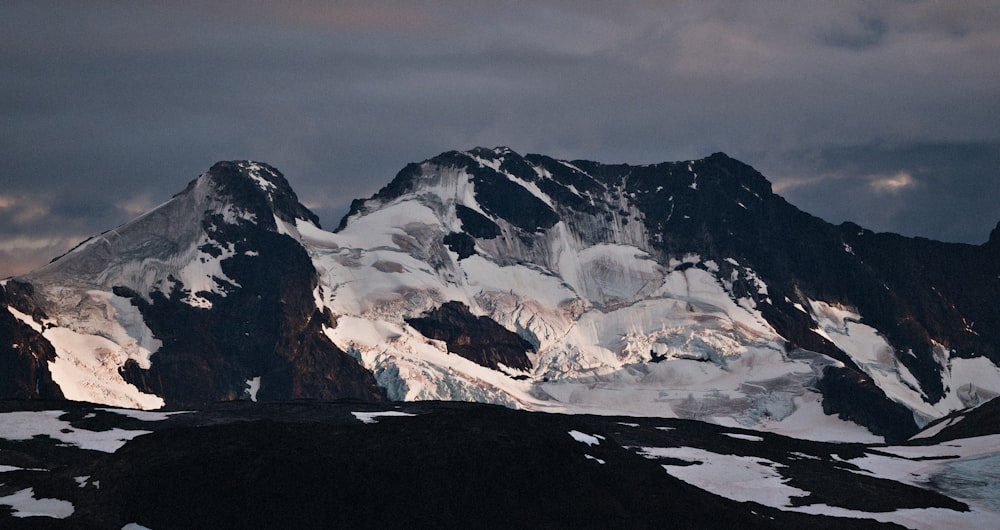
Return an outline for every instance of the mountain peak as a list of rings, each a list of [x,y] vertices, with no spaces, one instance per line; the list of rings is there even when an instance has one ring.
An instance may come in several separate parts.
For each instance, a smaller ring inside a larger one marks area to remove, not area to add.
[[[751,166],[722,152],[717,152],[705,158],[694,162],[693,166],[709,166],[717,170],[710,173],[716,174],[720,184],[724,185],[738,183],[740,187],[745,189],[762,197],[772,194],[771,182],[759,172]],[[707,175],[710,172],[704,171]]]
[[[496,146],[491,148],[478,146],[465,152],[466,154],[491,159],[499,156],[500,157],[510,154],[518,155],[511,148],[504,146]]]
[[[274,215],[286,222],[294,223],[296,219],[304,219],[319,227],[319,218],[301,203],[282,173],[272,166],[265,163],[247,160],[221,161],[213,165],[202,177],[214,183],[217,189],[232,199],[246,210],[260,215],[269,210],[273,211]],[[192,181],[188,190],[196,183]]]

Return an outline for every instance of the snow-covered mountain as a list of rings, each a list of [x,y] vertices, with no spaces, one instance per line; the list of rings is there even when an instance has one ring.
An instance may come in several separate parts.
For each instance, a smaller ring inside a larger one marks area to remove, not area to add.
[[[832,225],[790,206],[752,167],[719,153],[705,159],[643,166],[609,165],[480,148],[448,153],[407,167],[373,197],[356,201],[336,231],[324,231],[275,168],[255,162],[220,162],[165,204],[134,221],[89,240],[39,271],[2,282],[0,330],[14,339],[0,344],[1,392],[16,397],[58,397],[138,408],[176,407],[230,399],[336,398],[479,401],[541,411],[691,418],[809,438],[852,440],[906,439],[928,422],[1000,395],[1000,226],[981,247],[873,233],[854,224]]]

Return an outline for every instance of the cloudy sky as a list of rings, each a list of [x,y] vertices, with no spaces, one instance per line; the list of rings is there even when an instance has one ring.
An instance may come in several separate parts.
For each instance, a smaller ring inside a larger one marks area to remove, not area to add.
[[[50,260],[86,237],[114,227],[164,201],[218,160],[251,158],[275,164],[328,228],[336,225],[352,199],[373,193],[408,162],[424,160],[446,150],[505,145],[519,152],[615,163],[644,163],[699,158],[721,150],[754,166],[792,203],[833,223],[851,220],[875,230],[980,245],[1000,219],[1000,1],[766,1],[618,2],[569,0],[548,2],[482,1],[147,2],[3,0],[0,13],[0,277],[23,272]]]

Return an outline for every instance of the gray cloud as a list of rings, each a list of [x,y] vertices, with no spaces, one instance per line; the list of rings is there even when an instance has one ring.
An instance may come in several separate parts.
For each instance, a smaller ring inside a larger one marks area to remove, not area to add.
[[[996,197],[996,167],[988,156],[1000,140],[1000,76],[995,75],[995,57],[1000,56],[1000,14],[987,2],[843,2],[802,5],[784,2],[566,2],[531,3],[498,1],[455,4],[439,2],[216,2],[195,6],[101,1],[84,3],[6,2],[0,5],[0,150],[0,196],[32,197],[49,211],[30,223],[16,223],[11,212],[0,208],[0,241],[52,241],[103,231],[128,220],[141,205],[163,202],[218,159],[256,158],[278,166],[328,225],[335,225],[353,198],[372,193],[408,162],[475,145],[508,145],[518,151],[614,162],[642,163],[701,157],[720,150],[747,161],[780,184],[793,203],[831,220],[852,219],[879,229],[959,241],[981,242],[1000,215],[987,199]],[[888,192],[869,182],[902,172],[919,184]],[[10,274],[12,258],[0,255],[0,276]],[[48,258],[66,250],[53,243]]]
[[[868,145],[832,148],[785,157],[776,163],[782,166],[774,171],[783,176],[774,177],[776,190],[796,206],[833,222],[852,221],[878,231],[888,231],[949,241],[979,244],[986,241],[991,230],[1000,220],[1000,142],[971,142],[897,145]]]
[[[860,15],[857,20],[857,24],[852,27],[835,27],[820,34],[820,41],[827,45],[852,49],[863,49],[873,47],[882,43],[887,33],[886,21],[879,17]]]

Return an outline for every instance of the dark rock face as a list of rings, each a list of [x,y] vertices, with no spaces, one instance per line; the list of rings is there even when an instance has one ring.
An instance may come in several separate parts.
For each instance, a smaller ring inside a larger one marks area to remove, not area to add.
[[[959,439],[979,437],[1000,434],[1000,399],[995,398],[974,408],[955,412],[925,426],[925,430],[936,428],[943,423],[948,425],[934,435],[913,440],[914,444],[930,444]]]
[[[0,286],[0,399],[62,399],[63,395],[57,384],[53,382],[47,363],[56,359],[56,353],[50,342],[34,329],[22,323],[7,310],[5,306],[28,310],[27,314],[35,316],[26,304],[28,298],[20,291],[31,290],[30,284],[21,284],[11,280],[6,286]]]
[[[453,232],[444,237],[443,242],[448,248],[457,254],[459,260],[467,258],[475,254],[475,239],[468,234]]]
[[[407,323],[429,338],[446,341],[449,351],[492,369],[499,369],[501,364],[510,368],[521,370],[531,369],[532,365],[526,353],[534,350],[534,346],[530,343],[487,317],[472,315],[463,303],[453,301],[445,304],[419,318],[407,319]]]
[[[546,204],[522,186],[492,169],[480,167],[470,167],[476,188],[476,200],[489,214],[506,220],[511,224],[527,232],[540,232],[552,226],[559,221],[559,216]]]
[[[903,406],[888,399],[883,391],[872,383],[869,378],[856,370],[831,366],[825,369],[822,377],[818,382],[818,388],[823,394],[823,408],[825,413],[831,415],[835,414],[842,419],[867,426],[874,434],[884,437],[889,444],[903,442],[920,430],[913,418],[913,413]]]
[[[220,192],[233,194],[233,200],[256,214],[255,221],[226,222],[219,213],[208,213],[202,227],[216,245],[235,248],[235,254],[221,261],[222,270],[231,281],[218,280],[226,295],[210,292],[196,293],[211,302],[211,309],[193,306],[183,301],[186,287],[176,278],[169,296],[159,291],[148,292],[149,300],[123,287],[115,287],[115,294],[131,299],[154,334],[164,345],[151,357],[152,367],[146,372],[133,363],[126,365],[123,376],[141,390],[162,396],[169,406],[188,406],[247,397],[248,381],[260,376],[259,400],[306,398],[323,399],[350,398],[379,401],[385,399],[385,393],[358,361],[335,346],[323,333],[323,326],[335,327],[332,316],[316,309],[313,292],[317,287],[317,274],[304,248],[291,238],[273,231],[272,207],[289,215],[300,215],[303,210],[279,174],[271,174],[269,180],[279,191],[266,194],[245,175],[246,169],[231,163],[219,163],[207,175],[220,183]]]
[[[500,228],[492,220],[476,211],[464,205],[456,205],[456,213],[462,224],[462,227],[465,232],[475,238],[484,239],[493,239],[501,234]]]

